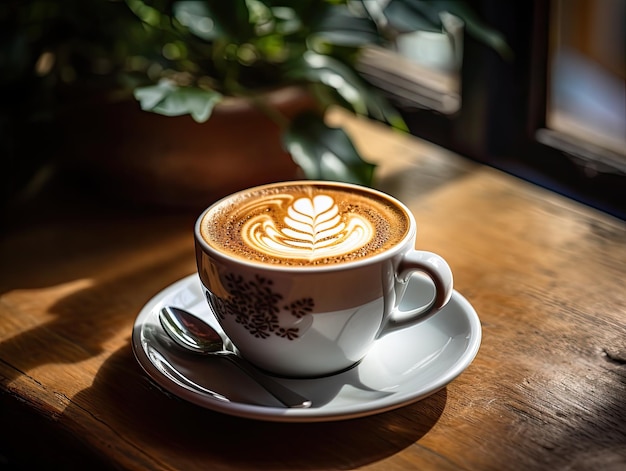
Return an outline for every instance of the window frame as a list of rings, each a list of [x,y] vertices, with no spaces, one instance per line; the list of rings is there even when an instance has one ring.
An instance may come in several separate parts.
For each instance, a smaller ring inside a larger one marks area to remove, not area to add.
[[[546,128],[546,107],[548,96],[549,64],[549,25],[551,2],[547,0],[508,3],[495,0],[477,0],[469,2],[485,21],[503,33],[514,53],[514,60],[508,61],[466,35],[461,80],[462,107],[455,115],[447,116],[428,110],[404,110],[403,113],[411,133],[472,159],[507,172],[622,219],[626,219],[626,169],[611,158],[603,159],[557,132]]]

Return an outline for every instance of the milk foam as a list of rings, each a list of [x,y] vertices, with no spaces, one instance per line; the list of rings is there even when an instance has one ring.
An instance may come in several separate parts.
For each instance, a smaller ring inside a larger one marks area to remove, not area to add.
[[[263,263],[287,265],[311,265],[344,263],[373,255],[394,246],[409,232],[410,220],[404,209],[385,196],[367,190],[321,183],[311,184],[301,182],[296,184],[279,184],[241,192],[223,200],[208,211],[201,222],[200,229],[203,238],[210,246],[230,256]]]
[[[247,245],[271,256],[309,260],[344,255],[357,250],[371,241],[375,234],[374,228],[368,220],[357,214],[340,214],[338,206],[333,197],[326,194],[320,194],[313,197],[301,197],[292,202],[287,209],[287,214],[282,221],[276,221],[271,216],[263,214],[252,217],[242,228],[242,238]]]

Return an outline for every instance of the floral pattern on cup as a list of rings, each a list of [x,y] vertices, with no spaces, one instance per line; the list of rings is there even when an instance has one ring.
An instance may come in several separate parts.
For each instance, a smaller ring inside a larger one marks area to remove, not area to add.
[[[270,215],[260,214],[250,219],[243,228],[244,237],[251,245],[266,253],[277,256],[311,260],[352,252],[367,244],[374,235],[374,229],[368,220],[356,214],[341,214],[338,206],[332,197],[322,194],[312,197],[301,197],[291,203],[282,222],[273,220]]]
[[[288,311],[297,321],[313,311],[315,304],[312,298],[304,298],[283,304],[283,296],[273,290],[273,284],[272,280],[256,275],[253,280],[246,280],[241,276],[231,274],[224,276],[224,287],[229,294],[227,297],[220,297],[205,289],[206,297],[215,314],[222,320],[229,316],[234,316],[237,323],[242,325],[253,337],[264,339],[274,335],[290,340],[298,338],[300,333],[299,327],[288,327],[280,325],[279,314],[282,310]]]

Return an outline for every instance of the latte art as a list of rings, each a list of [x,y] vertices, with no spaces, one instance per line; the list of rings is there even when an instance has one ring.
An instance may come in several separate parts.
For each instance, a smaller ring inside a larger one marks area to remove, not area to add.
[[[281,223],[273,220],[271,216],[263,214],[254,217],[242,227],[242,239],[250,246],[270,255],[275,256],[309,260],[345,254],[355,251],[367,244],[374,236],[374,229],[368,220],[356,214],[340,215],[338,206],[332,197],[325,194],[321,194],[313,197],[303,197],[296,200],[287,208],[287,215]]]
[[[200,222],[200,232],[205,242],[218,251],[230,256],[266,264],[297,265],[319,265],[345,263],[374,255],[395,246],[407,235],[410,225],[409,217],[404,209],[383,194],[354,186],[337,186],[330,183],[316,182],[297,182],[264,186],[238,193],[222,200],[207,211]]]

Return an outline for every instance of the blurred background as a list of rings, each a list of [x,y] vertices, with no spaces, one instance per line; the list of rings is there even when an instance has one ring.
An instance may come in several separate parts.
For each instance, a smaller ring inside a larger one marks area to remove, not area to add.
[[[409,1],[342,2],[342,11],[328,5],[321,15],[308,15],[305,8],[318,8],[321,2],[301,1],[286,9],[287,2],[189,2],[122,0],[9,0],[0,4],[0,164],[5,177],[1,195],[4,206],[34,196],[54,176],[86,167],[85,162],[98,158],[109,162],[91,173],[129,174],[141,172],[148,193],[155,194],[160,174],[203,174],[197,165],[183,158],[177,148],[191,148],[192,129],[203,133],[206,141],[190,152],[214,154],[210,169],[234,168],[237,174],[270,172],[266,179],[285,171],[285,176],[342,177],[371,185],[373,169],[356,154],[342,136],[332,132],[310,114],[289,126],[287,137],[276,137],[292,155],[311,137],[329,144],[323,149],[304,149],[334,155],[346,151],[327,166],[305,155],[293,161],[249,167],[209,149],[207,142],[228,128],[200,128],[227,91],[249,97],[248,81],[253,71],[268,81],[277,74],[311,85],[317,112],[335,105],[370,116],[472,159],[520,177],[626,220],[626,3],[622,0],[530,0],[526,1],[468,0],[469,15],[455,1],[413,2]],[[212,75],[222,65],[210,46],[223,46],[219,57],[236,56],[237,72],[225,68],[222,88],[217,87]],[[178,116],[165,124],[177,137],[160,145],[148,144],[159,136],[157,115]],[[195,184],[185,179],[160,198],[171,201]],[[305,101],[279,113],[290,119],[311,106]],[[149,169],[131,155],[158,153]],[[213,196],[256,182],[247,180],[230,187],[211,188]],[[152,120],[137,131],[129,129],[142,112]],[[257,38],[247,31],[247,18],[256,17]],[[235,6],[246,4],[245,23],[236,24],[241,12]],[[114,104],[117,113],[109,117],[111,108],[92,108],[105,102]],[[378,93],[392,104],[388,107],[376,97]],[[401,24],[408,17],[416,18],[413,25]],[[242,118],[233,118],[237,126],[244,126]],[[221,44],[223,37],[233,39],[231,44]],[[172,161],[185,162],[179,171]],[[293,57],[284,57],[287,44]],[[121,150],[129,141],[131,150]]]
[[[492,51],[477,47],[472,38],[466,38],[464,65],[461,71],[463,104],[455,116],[439,117],[425,111],[410,111],[408,119],[412,132],[472,158],[514,174],[624,219],[626,203],[626,2],[619,0],[555,0],[507,2],[485,0],[470,2],[491,25],[503,33],[514,51],[514,62],[500,61]]]

